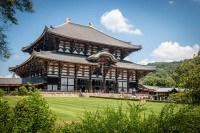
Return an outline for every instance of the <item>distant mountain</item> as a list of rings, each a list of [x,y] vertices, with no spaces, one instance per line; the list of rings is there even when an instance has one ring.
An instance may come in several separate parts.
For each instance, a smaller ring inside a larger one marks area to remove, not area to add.
[[[156,86],[169,87],[176,86],[176,82],[174,78],[172,77],[174,77],[174,73],[176,69],[182,62],[183,61],[178,61],[174,62],[160,62],[150,63],[147,65],[152,66],[156,66],[158,69],[155,71],[148,74],[144,77],[140,79],[140,83],[142,84]]]

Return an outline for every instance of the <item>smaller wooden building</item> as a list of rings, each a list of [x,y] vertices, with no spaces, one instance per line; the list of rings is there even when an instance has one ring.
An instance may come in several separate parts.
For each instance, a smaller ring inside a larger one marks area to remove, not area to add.
[[[23,85],[23,86],[27,86],[27,84],[28,82],[34,85],[38,88],[42,87],[42,85],[47,81],[44,81],[44,79],[39,77],[37,78],[0,78],[0,88],[4,90],[6,92],[14,91],[16,87],[17,88],[18,88]]]
[[[177,88],[171,87],[173,88],[160,88],[155,91],[154,90],[155,96],[155,100],[166,100],[169,96],[169,95],[173,93],[177,93],[178,92],[178,88]]]

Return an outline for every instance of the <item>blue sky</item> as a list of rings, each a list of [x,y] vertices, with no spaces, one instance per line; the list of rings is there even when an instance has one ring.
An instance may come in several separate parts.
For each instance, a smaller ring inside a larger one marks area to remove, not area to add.
[[[200,47],[200,0],[72,0],[33,0],[35,13],[34,14],[17,12],[16,16],[18,20],[19,25],[12,25],[7,33],[11,49],[12,47],[12,58],[4,62],[0,62],[1,66],[0,77],[10,77],[11,73],[8,71],[8,67],[16,66],[28,59],[30,55],[21,51],[21,48],[28,45],[36,40],[42,32],[45,26],[51,27],[49,25],[55,26],[62,25],[67,17],[71,18],[71,22],[83,25],[90,25],[87,23],[91,22],[94,24],[94,28],[107,34],[122,40],[130,42],[134,44],[142,45],[143,49],[133,53],[126,59],[138,63],[145,64],[149,62],[164,61],[176,61],[188,58],[192,58],[194,54],[196,54]]]

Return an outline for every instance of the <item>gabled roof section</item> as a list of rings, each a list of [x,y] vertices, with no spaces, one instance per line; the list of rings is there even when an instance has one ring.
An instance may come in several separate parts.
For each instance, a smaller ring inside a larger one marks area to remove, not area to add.
[[[105,34],[91,27],[72,23],[71,22],[67,22],[57,27],[49,28],[48,31],[49,32],[66,37],[67,37],[79,40],[86,41],[103,44],[114,46],[122,47],[125,48],[129,48],[137,50],[140,50],[141,48],[142,47],[138,45],[134,45],[129,43],[115,38]]]
[[[98,60],[101,56],[105,56],[110,57],[111,61],[115,63],[119,62],[117,61],[119,60],[115,59],[115,57],[111,54],[107,52],[103,51],[102,51],[100,52],[99,52],[88,57],[87,56],[87,60]]]

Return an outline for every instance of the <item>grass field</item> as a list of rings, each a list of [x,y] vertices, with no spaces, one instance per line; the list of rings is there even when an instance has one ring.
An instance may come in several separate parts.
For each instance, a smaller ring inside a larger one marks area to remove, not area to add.
[[[109,106],[113,106],[116,108],[121,102],[122,104],[125,108],[127,104],[125,103],[128,101],[120,100],[105,99],[97,98],[90,98],[72,97],[45,97],[45,98],[47,101],[51,110],[58,116],[58,121],[79,121],[79,117],[82,113],[83,115],[84,110],[88,110],[93,111],[100,107],[108,105]],[[157,103],[145,102],[147,103],[142,103],[140,104],[145,104],[145,107],[147,107],[147,109],[144,113],[148,115],[151,111],[151,110],[155,112],[156,114],[161,111],[161,108],[167,103]],[[4,95],[3,100],[8,101],[9,104],[14,107],[18,100],[19,100],[24,97],[14,96],[5,96]],[[133,101],[136,103],[134,104],[139,104],[140,102]]]

